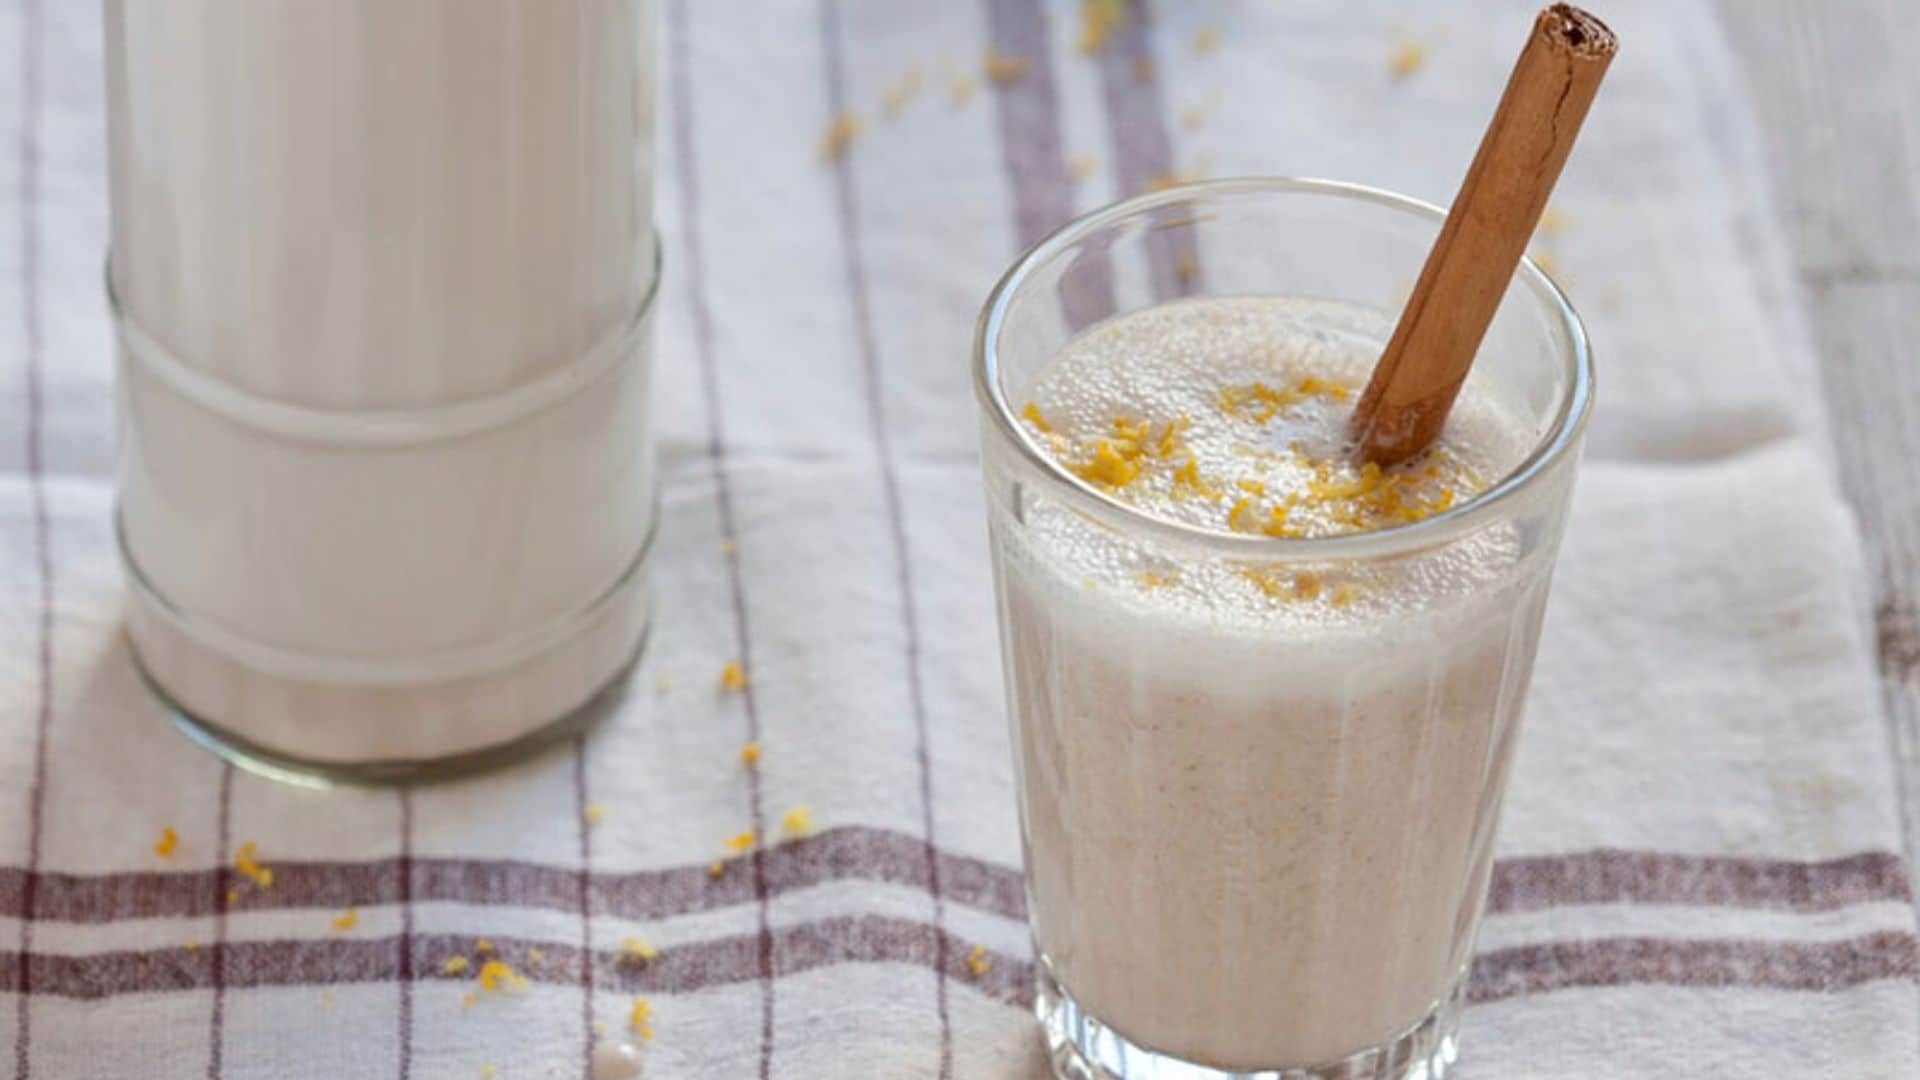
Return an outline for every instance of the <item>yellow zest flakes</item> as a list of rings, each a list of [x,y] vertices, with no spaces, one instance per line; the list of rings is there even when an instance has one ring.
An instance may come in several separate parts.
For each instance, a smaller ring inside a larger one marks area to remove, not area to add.
[[[1213,500],[1219,500],[1223,495],[1199,476],[1197,459],[1189,458],[1174,470],[1171,494],[1176,498],[1181,498],[1190,493]]]
[[[1198,274],[1198,266],[1197,259],[1192,251],[1182,251],[1176,258],[1174,269],[1177,278],[1183,283],[1191,283]]]
[[[955,108],[961,108],[970,103],[977,91],[977,85],[971,77],[963,74],[957,74],[950,77],[948,83],[948,95],[951,105]]]
[[[271,887],[274,875],[272,870],[259,864],[256,860],[257,844],[248,840],[237,849],[234,859],[234,868],[261,888]]]
[[[640,938],[630,936],[623,939],[621,944],[622,960],[630,964],[639,965],[650,962],[658,956],[658,950]]]
[[[477,978],[481,990],[487,992],[507,992],[518,993],[525,992],[529,986],[529,982],[501,960],[490,960],[483,964],[478,973]]]
[[[1120,416],[1111,421],[1116,444],[1123,452],[1132,453],[1138,452],[1149,433],[1151,424],[1145,419],[1134,421]]]
[[[737,660],[731,660],[723,666],[720,676],[720,687],[723,692],[736,692],[743,691],[748,685],[748,679],[744,668],[741,662]]]
[[[837,161],[845,155],[852,141],[861,131],[862,123],[858,115],[850,111],[842,111],[831,118],[819,142],[818,156],[821,163]]]
[[[1135,478],[1139,471],[1139,466],[1122,454],[1110,440],[1103,439],[1098,442],[1092,460],[1085,464],[1073,467],[1074,473],[1089,482],[1115,488],[1121,487]]]
[[[1080,31],[1076,46],[1081,53],[1090,55],[1099,52],[1107,43],[1111,35],[1125,28],[1128,22],[1128,14],[1124,0],[1082,0],[1080,8]]]
[[[761,745],[756,741],[749,741],[742,746],[739,752],[739,758],[743,765],[750,767],[756,766],[759,762],[761,757]]]
[[[349,908],[329,919],[330,924],[335,931],[344,931],[351,930],[357,923],[358,919],[357,909]]]
[[[156,855],[163,858],[168,857],[175,851],[179,843],[176,831],[171,826],[163,828],[158,839],[153,846],[153,850]]]
[[[728,838],[724,843],[725,847],[729,850],[738,853],[751,849],[758,840],[754,831],[748,830]]]
[[[1313,376],[1307,376],[1300,381],[1296,388],[1297,393],[1308,396],[1323,396],[1337,402],[1344,402],[1350,399],[1350,389],[1338,383]]]
[[[724,863],[718,860],[716,860],[708,864],[708,873],[710,878],[717,879],[724,873]]]
[[[1265,535],[1277,538],[1298,538],[1305,534],[1300,527],[1289,522],[1288,518],[1296,499],[1290,495],[1285,501],[1270,507],[1268,520],[1260,529]]]
[[[1369,461],[1364,464],[1357,477],[1351,480],[1337,481],[1318,479],[1308,482],[1309,494],[1322,499],[1345,499],[1370,493],[1379,487],[1382,477],[1382,471],[1377,463]]]
[[[230,888],[227,892],[226,897],[227,904],[232,904],[238,901],[239,895],[238,888]]]
[[[1173,577],[1164,575],[1151,571],[1142,571],[1139,575],[1139,580],[1142,586],[1151,589],[1170,587],[1176,581]]]
[[[1361,592],[1360,587],[1356,584],[1349,582],[1337,586],[1329,598],[1329,603],[1336,608],[1346,607],[1359,597]]]
[[[997,84],[1007,84],[1016,82],[1027,74],[1028,66],[1027,60],[1017,55],[1004,53],[989,48],[985,55],[982,66],[982,71],[986,78]]]
[[[197,939],[189,938],[184,944],[184,950],[190,953],[197,952],[199,945]]]
[[[1286,595],[1280,582],[1271,572],[1258,568],[1248,568],[1242,571],[1243,575],[1269,597],[1279,597]]]
[[[583,808],[582,817],[587,825],[598,825],[605,819],[605,811],[604,807],[596,803],[590,803]]]
[[[475,952],[481,954],[487,954],[495,951],[495,947],[490,939],[482,938],[475,943]]]
[[[916,96],[922,84],[922,73],[919,64],[910,65],[900,79],[889,85],[883,93],[883,113],[889,120],[897,117]]]
[[[812,830],[811,809],[805,805],[797,805],[786,811],[781,820],[782,831],[789,836],[799,837],[808,835]]]
[[[992,968],[991,960],[986,956],[986,948],[977,945],[971,948],[966,958],[966,963],[969,970],[976,977],[983,976]]]
[[[1095,169],[1097,162],[1092,155],[1083,152],[1074,154],[1069,160],[1069,172],[1071,179],[1077,182],[1082,181],[1089,177]]]
[[[1192,48],[1196,54],[1204,55],[1213,52],[1220,44],[1221,36],[1218,30],[1210,27],[1202,27],[1195,32],[1192,41]]]
[[[1251,531],[1251,525],[1247,524],[1246,519],[1250,518],[1251,499],[1245,496],[1241,496],[1234,502],[1227,515],[1227,524],[1230,529],[1237,531]]]
[[[633,1031],[644,1041],[651,1040],[652,1034],[648,1021],[651,1015],[651,1006],[645,997],[636,997],[631,1005],[627,1021],[629,1029]]]
[[[1266,485],[1264,481],[1254,478],[1240,478],[1235,481],[1236,487],[1253,495],[1262,496],[1266,495]]]
[[[1274,388],[1263,382],[1256,382],[1248,384],[1225,387],[1218,392],[1217,403],[1221,411],[1232,417],[1263,423],[1272,419],[1281,409],[1299,402],[1302,398],[1297,392]]]
[[[1054,429],[1034,402],[1028,401],[1022,409],[1022,416],[1040,432],[1044,434],[1052,433]]]
[[[1424,67],[1428,52],[1427,47],[1422,43],[1410,41],[1399,44],[1389,56],[1388,69],[1391,76],[1395,79],[1405,79]]]
[[[1179,437],[1190,425],[1190,419],[1184,414],[1167,422],[1166,427],[1154,444],[1153,449],[1156,456],[1163,459],[1171,456],[1179,447]]]
[[[1304,600],[1313,599],[1319,595],[1321,588],[1321,580],[1318,575],[1307,571],[1295,573],[1293,580],[1293,594],[1296,598]]]
[[[1181,171],[1177,172],[1165,172],[1157,174],[1148,180],[1143,187],[1143,193],[1153,193],[1200,180],[1200,175],[1194,171]]]

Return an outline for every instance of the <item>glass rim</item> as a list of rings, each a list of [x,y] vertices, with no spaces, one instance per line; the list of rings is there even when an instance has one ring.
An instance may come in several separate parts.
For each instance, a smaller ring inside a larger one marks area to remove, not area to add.
[[[1395,555],[1441,545],[1469,533],[1575,450],[1591,414],[1594,379],[1589,341],[1582,321],[1559,286],[1529,257],[1523,257],[1515,275],[1560,329],[1565,345],[1555,342],[1570,376],[1554,416],[1527,456],[1495,484],[1471,498],[1429,517],[1372,531],[1311,538],[1272,537],[1231,532],[1163,519],[1114,497],[1071,472],[1041,447],[1020,421],[1001,384],[997,341],[1013,298],[1037,269],[1084,237],[1163,208],[1203,196],[1266,194],[1318,196],[1373,204],[1441,224],[1446,211],[1426,201],[1359,183],[1303,177],[1240,177],[1186,183],[1109,204],[1072,219],[1022,253],[992,288],[976,325],[973,371],[977,402],[1003,436],[1073,509],[1176,546],[1200,546],[1227,557],[1273,561],[1349,559]]]

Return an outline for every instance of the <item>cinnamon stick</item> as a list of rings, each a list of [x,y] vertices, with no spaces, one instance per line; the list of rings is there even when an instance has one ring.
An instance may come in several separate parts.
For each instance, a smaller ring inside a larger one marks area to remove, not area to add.
[[[1437,437],[1537,223],[1617,46],[1617,38],[1597,17],[1563,2],[1541,10],[1488,128],[1394,332],[1354,413],[1353,429],[1361,457],[1381,465],[1391,465],[1417,454]]]

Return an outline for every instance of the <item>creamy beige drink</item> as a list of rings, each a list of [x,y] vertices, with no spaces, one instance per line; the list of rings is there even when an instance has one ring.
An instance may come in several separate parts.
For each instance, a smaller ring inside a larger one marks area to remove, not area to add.
[[[1347,417],[1389,323],[1364,309],[1274,298],[1183,301],[1116,318],[1075,339],[1034,377],[1019,405],[1029,440],[1085,484],[1166,523],[1274,542],[1253,558],[1122,531],[1028,487],[994,529],[1034,932],[1053,990],[1132,1045],[1216,1069],[1246,1071],[1332,1063],[1405,1036],[1451,997],[1465,966],[1487,879],[1497,810],[1544,602],[1549,549],[1523,522],[1501,521],[1382,558],[1314,541],[1409,526],[1463,506],[1518,465],[1539,435],[1484,387],[1469,385],[1437,447],[1397,469],[1356,468],[1343,443]]]

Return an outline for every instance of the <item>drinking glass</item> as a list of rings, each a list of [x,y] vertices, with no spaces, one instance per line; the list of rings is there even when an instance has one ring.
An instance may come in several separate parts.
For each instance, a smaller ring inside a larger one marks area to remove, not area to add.
[[[1584,328],[1563,294],[1535,264],[1523,262],[1481,347],[1465,396],[1495,403],[1525,437],[1484,492],[1416,522],[1358,534],[1292,539],[1216,531],[1149,515],[1062,467],[1019,419],[1035,376],[1079,336],[1156,304],[1276,296],[1311,304],[1310,332],[1383,345],[1444,217],[1435,207],[1381,190],[1327,181],[1246,178],[1181,186],[1112,205],[1068,224],[1022,256],[994,288],[980,320],[974,358],[999,620],[1036,964],[1036,1008],[1057,1074],[1081,1080],[1222,1080],[1226,1078],[1441,1077],[1455,1059],[1457,1021],[1492,860],[1494,834],[1592,395],[1592,372]],[[1131,579],[1142,571],[1245,574],[1282,584],[1270,611],[1166,598]],[[1328,601],[1353,582],[1359,602]]]

